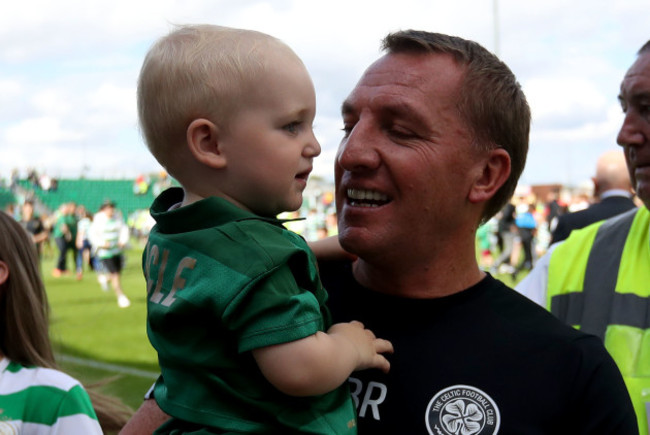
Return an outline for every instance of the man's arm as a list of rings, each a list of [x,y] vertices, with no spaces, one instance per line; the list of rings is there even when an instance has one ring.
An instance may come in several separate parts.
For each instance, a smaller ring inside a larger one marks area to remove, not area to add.
[[[161,425],[169,419],[169,415],[163,412],[158,406],[156,402],[153,398],[147,398],[119,433],[119,435],[149,435]]]
[[[616,364],[605,348],[600,340],[594,337],[587,337],[582,339],[581,370],[575,374],[573,404],[569,404],[570,413],[574,419],[573,428],[567,428],[567,433],[598,434],[637,435],[639,431],[636,414],[627,388]]]
[[[318,261],[337,260],[343,260],[348,259],[355,260],[356,256],[344,250],[339,243],[338,236],[330,236],[323,239],[307,242],[310,248],[318,260]]]

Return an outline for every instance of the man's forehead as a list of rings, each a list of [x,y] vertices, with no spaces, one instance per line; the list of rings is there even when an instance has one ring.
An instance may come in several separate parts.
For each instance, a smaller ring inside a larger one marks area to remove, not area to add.
[[[650,92],[650,52],[646,52],[641,54],[627,72],[621,84],[621,94],[623,97],[624,94],[633,90],[644,92]]]
[[[399,97],[426,99],[441,93],[452,94],[462,80],[464,69],[456,63],[451,55],[440,53],[408,53],[388,54],[378,60],[369,67],[343,104],[344,109],[357,99],[371,93],[374,99],[379,98],[383,100],[392,96],[399,100]]]

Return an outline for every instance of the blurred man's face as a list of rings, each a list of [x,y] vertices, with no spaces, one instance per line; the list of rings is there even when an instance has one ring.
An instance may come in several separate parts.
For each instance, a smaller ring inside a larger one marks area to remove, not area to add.
[[[30,203],[24,203],[22,210],[22,215],[23,219],[27,220],[31,218],[33,215],[33,205]]]
[[[619,98],[625,117],[617,138],[617,143],[623,147],[632,184],[638,196],[644,203],[646,207],[650,208],[650,67],[650,51],[640,55],[626,74],[621,85]]]

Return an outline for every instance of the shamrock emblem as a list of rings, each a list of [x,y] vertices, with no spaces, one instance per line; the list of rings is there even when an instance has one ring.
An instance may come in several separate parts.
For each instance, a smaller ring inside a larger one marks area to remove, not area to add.
[[[445,429],[451,433],[459,435],[470,435],[477,434],[481,430],[484,417],[483,411],[475,404],[471,402],[467,403],[463,400],[458,399],[448,403],[445,407],[445,414],[442,418],[442,423],[445,425]]]

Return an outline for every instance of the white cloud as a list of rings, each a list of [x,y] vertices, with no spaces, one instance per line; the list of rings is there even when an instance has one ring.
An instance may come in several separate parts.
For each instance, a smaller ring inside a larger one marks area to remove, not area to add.
[[[40,118],[27,119],[7,129],[5,134],[4,141],[13,147],[22,147],[43,144],[60,144],[64,142],[81,140],[83,136],[77,132],[64,129],[61,125],[59,119],[51,117],[42,117]],[[24,150],[29,152],[29,149]]]
[[[525,177],[532,182],[574,177],[557,168],[570,167],[569,174],[588,173],[591,156],[614,143],[620,117],[615,101],[619,83],[639,47],[647,40],[647,0],[612,2],[608,0],[528,0],[461,0],[453,2],[438,0],[332,0],[325,2],[297,0],[120,0],[87,2],[79,0],[26,0],[19,2],[5,2],[0,18],[0,116],[0,175],[7,174],[13,166],[36,166],[54,173],[77,175],[83,163],[91,167],[92,175],[130,175],[159,168],[138,136],[135,108],[135,86],[139,68],[147,48],[175,24],[205,22],[265,31],[287,42],[303,59],[313,77],[317,91],[318,109],[315,129],[324,151],[316,160],[314,173],[331,174],[334,155],[341,136],[340,105],[367,66],[379,56],[379,41],[389,31],[412,28],[448,33],[476,40],[490,50],[495,50],[493,5],[498,4],[499,54],[515,72],[528,95],[534,114],[531,138],[531,151]],[[62,152],[70,152],[71,159],[60,159]],[[555,163],[547,164],[547,156],[553,156]]]

